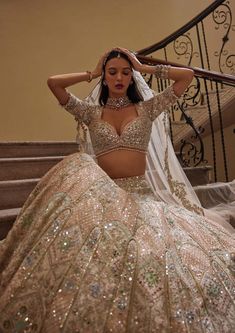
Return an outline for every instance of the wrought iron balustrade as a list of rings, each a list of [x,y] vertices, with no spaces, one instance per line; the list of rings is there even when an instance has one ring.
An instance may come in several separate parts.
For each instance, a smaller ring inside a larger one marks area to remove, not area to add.
[[[189,111],[193,107],[201,107],[202,100],[207,110],[207,117],[211,135],[213,164],[214,181],[218,181],[217,172],[217,158],[215,136],[215,114],[219,124],[221,151],[223,156],[224,180],[229,181],[227,156],[226,155],[226,144],[224,136],[223,107],[223,95],[226,87],[231,88],[235,103],[235,62],[234,45],[231,41],[232,32],[235,30],[232,19],[232,12],[230,6],[229,1],[218,0],[215,1],[201,13],[188,23],[174,33],[163,40],[151,46],[136,52],[137,56],[141,62],[154,65],[161,63],[187,67],[193,69],[195,73],[195,78],[192,83],[178,103],[172,110],[170,116],[170,121],[175,121],[180,109],[182,113],[181,119],[185,121],[191,127],[194,134],[181,140],[181,145],[179,148],[179,143],[175,141],[171,132],[171,137],[176,148],[179,149],[184,166],[194,166],[207,163],[204,156],[204,148],[202,134],[204,130],[205,123],[195,125]],[[160,92],[169,85],[169,81],[165,80],[155,79],[151,76],[145,78],[149,84],[154,86],[154,89]],[[213,34],[219,40],[209,40]],[[212,26],[216,30],[216,34],[211,33]],[[162,54],[162,60],[159,59],[159,54]]]

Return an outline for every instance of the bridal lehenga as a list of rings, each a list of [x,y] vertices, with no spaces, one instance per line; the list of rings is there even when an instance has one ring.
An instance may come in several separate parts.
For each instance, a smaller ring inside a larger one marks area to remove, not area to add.
[[[148,171],[145,175],[112,180],[98,165],[90,155],[80,152],[69,156],[51,169],[41,180],[28,198],[7,238],[0,243],[0,332],[9,333],[37,332],[44,333],[130,333],[169,333],[235,333],[235,240],[234,233],[228,231],[215,220],[207,218],[197,200],[193,200],[193,190],[183,182],[176,180],[176,162],[172,160],[174,168],[170,170],[168,163],[170,153],[168,141],[163,139],[163,134],[156,132],[155,140],[158,144],[158,164],[154,166],[153,159],[148,156],[148,165],[159,173],[154,176]],[[115,145],[117,138],[112,128],[99,120],[100,108],[95,108],[95,118],[92,130],[95,135],[95,126],[99,126],[101,134],[94,142],[98,151],[97,140],[107,140]],[[138,107],[140,118],[126,127],[125,136],[134,135],[136,130],[145,130],[143,123],[149,125],[148,110]],[[127,140],[128,144],[145,146],[146,132],[143,136],[136,136],[137,141]],[[156,104],[165,105],[167,100],[175,100],[169,90]],[[71,111],[77,104],[83,113],[85,105],[72,98]],[[165,146],[161,160],[159,154],[159,148]],[[107,133],[111,133],[111,140],[106,137]],[[161,123],[165,125],[164,114]],[[150,151],[156,149],[150,144]],[[151,107],[148,100],[145,106]]]
[[[1,266],[3,270],[1,283],[0,322],[1,332],[87,332],[235,332],[235,269],[234,236],[230,235],[224,228],[200,215],[179,206],[158,201],[143,176],[120,178],[115,181],[109,178],[87,154],[76,153],[67,157],[46,174],[29,197],[15,225],[1,247]]]

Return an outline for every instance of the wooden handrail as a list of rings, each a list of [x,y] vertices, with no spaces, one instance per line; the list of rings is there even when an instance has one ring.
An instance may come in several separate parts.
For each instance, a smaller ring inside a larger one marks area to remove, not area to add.
[[[136,50],[136,54],[141,55],[147,55],[165,47],[174,40],[180,36],[185,33],[201,21],[212,12],[220,5],[224,2],[226,1],[224,0],[215,0],[214,2],[199,14],[196,16],[182,27],[177,30],[173,33],[159,42],[154,44],[150,46],[137,51]]]
[[[214,81],[230,85],[235,86],[235,76],[227,74],[221,74],[220,72],[212,71],[205,70],[200,68],[187,66],[172,62],[162,60],[154,58],[152,58],[141,55],[136,54],[137,57],[141,63],[152,65],[163,64],[167,64],[176,67],[182,67],[192,69],[197,77],[203,78]]]

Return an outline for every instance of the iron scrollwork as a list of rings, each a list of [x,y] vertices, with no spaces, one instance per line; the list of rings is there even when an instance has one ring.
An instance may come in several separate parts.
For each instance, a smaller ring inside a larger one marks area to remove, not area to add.
[[[197,106],[197,105],[201,104],[201,88],[200,81],[198,77],[195,77],[193,81],[187,89],[184,94],[181,104],[181,108],[185,109],[189,107]]]
[[[204,145],[201,137],[200,134],[202,134],[204,130],[203,128],[199,127],[199,129],[196,129],[192,121],[192,118],[186,115],[186,123],[188,123],[193,129],[195,133],[195,135],[191,136],[192,141],[183,139],[181,141],[180,154],[180,158],[184,167],[194,166],[195,167],[202,163],[206,163],[207,162],[204,158]]]
[[[193,42],[190,36],[190,32],[186,33],[188,34],[184,34],[178,37],[173,43],[173,48],[175,52],[177,55],[177,59],[181,59],[182,56],[184,56],[187,61],[187,65],[190,66],[194,55],[198,57],[198,52],[194,52],[193,43]]]
[[[192,129],[194,133],[189,140],[185,139],[181,140],[180,156],[183,166],[187,167],[190,166],[196,166],[203,162],[203,163],[207,162],[204,159],[204,147],[201,135],[203,133],[204,129],[200,127],[196,128],[194,124],[192,118],[184,111],[189,107],[199,105],[201,102],[201,98],[200,81],[197,77],[194,82],[189,86],[181,100],[177,102],[177,106],[182,113],[182,117],[185,121]]]
[[[189,107],[195,106],[201,103],[200,81],[197,77],[193,82],[187,89],[182,97],[173,107],[172,114],[176,111],[180,110],[187,124],[193,129],[194,133],[191,137],[192,141],[186,140],[181,140],[182,144],[180,148],[180,158],[182,162],[183,166],[198,166],[201,162],[205,162],[204,157],[204,149],[203,142],[200,135],[204,130],[201,128],[197,129],[194,124],[191,117],[189,117],[185,111]],[[152,88],[152,83],[153,76],[144,74],[143,76],[147,84]],[[163,87],[160,87],[159,91],[161,91]],[[171,137],[172,139],[172,132]]]
[[[229,6],[229,1],[227,1],[227,2],[221,5],[214,11],[212,16],[214,21],[216,24],[215,29],[219,30],[218,29],[222,26],[225,30],[225,34],[222,39],[222,45],[220,49],[220,50],[215,52],[214,55],[219,58],[219,68],[222,74],[223,72],[224,74],[224,69],[226,72],[226,68],[230,71],[231,75],[235,73],[234,64],[235,66],[235,54],[229,54],[229,50],[225,48],[229,40],[229,35],[231,31],[235,31],[235,25],[232,25],[232,14],[231,9]]]

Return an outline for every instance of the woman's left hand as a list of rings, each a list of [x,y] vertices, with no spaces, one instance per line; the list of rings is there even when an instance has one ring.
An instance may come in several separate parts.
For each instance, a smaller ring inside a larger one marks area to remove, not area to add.
[[[117,50],[127,55],[127,56],[131,62],[133,66],[133,68],[137,71],[141,72],[144,67],[144,65],[140,63],[140,62],[134,54],[130,51],[124,48],[120,47],[117,47],[113,50]]]

